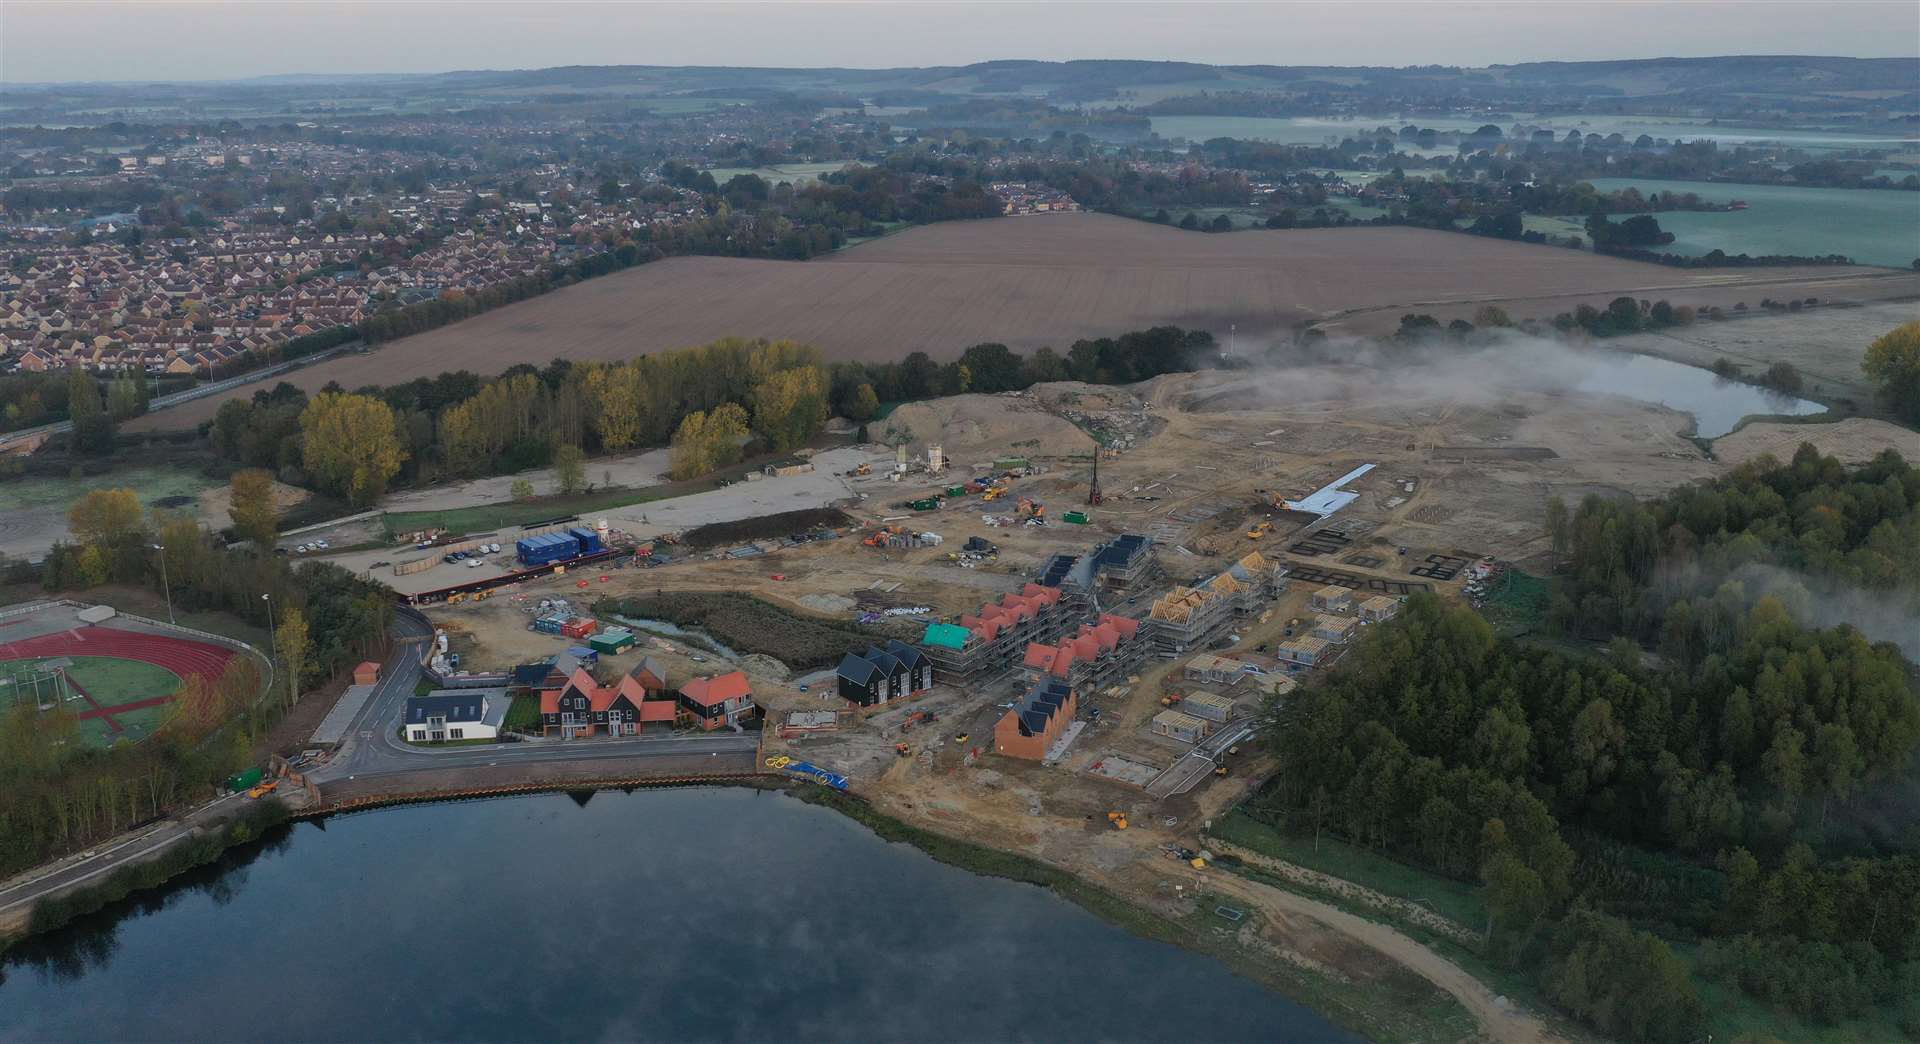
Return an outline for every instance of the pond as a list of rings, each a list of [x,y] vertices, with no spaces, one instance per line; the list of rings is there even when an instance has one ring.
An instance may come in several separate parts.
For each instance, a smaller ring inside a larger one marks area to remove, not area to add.
[[[1844,254],[1863,264],[1908,268],[1920,253],[1920,191],[1746,185],[1638,178],[1599,178],[1591,183],[1603,192],[1635,187],[1642,192],[1692,192],[1711,202],[1748,201],[1748,210],[1727,212],[1666,212],[1655,215],[1662,228],[1675,234],[1675,243],[1661,249],[1686,256],[1701,256],[1717,248],[1729,254]]]
[[[1826,412],[1822,404],[1720,377],[1707,370],[1649,356],[1614,352],[1588,352],[1580,354],[1582,371],[1572,389],[1584,393],[1615,395],[1657,404],[1688,413],[1695,418],[1694,436],[1709,439],[1730,433],[1744,417],[1760,415],[1806,416]]]
[[[249,862],[119,916],[97,915],[12,958],[0,988],[0,1040],[878,1040],[1356,1040],[1317,1015],[1235,975],[1214,959],[1132,936],[1040,888],[971,874],[879,837],[839,814],[775,792],[700,788],[544,795],[397,808],[296,826]]]

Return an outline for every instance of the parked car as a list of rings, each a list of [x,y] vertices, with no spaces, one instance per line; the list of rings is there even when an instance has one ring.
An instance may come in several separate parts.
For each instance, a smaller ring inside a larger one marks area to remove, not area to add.
[[[426,549],[432,547],[434,542],[431,539],[418,542],[415,546],[416,549]]]
[[[482,561],[477,558],[467,558],[466,563],[467,567],[472,568],[482,565]]]

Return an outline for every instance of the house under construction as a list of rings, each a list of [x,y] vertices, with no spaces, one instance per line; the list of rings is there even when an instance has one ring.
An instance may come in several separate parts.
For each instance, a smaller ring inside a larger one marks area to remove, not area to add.
[[[1141,632],[1141,621],[1103,613],[1095,624],[1082,624],[1075,636],[1064,637],[1055,644],[1033,643],[1028,645],[1022,663],[1022,677],[1025,684],[1032,685],[1051,678],[1065,682],[1077,692],[1091,693],[1119,683],[1138,672],[1151,650],[1151,645]]]
[[[1160,655],[1170,658],[1204,646],[1228,632],[1239,620],[1257,613],[1284,588],[1287,567],[1256,552],[1252,552],[1221,573],[1194,587],[1177,586],[1154,603],[1146,622],[1150,640]]]
[[[1063,634],[1076,615],[1064,605],[1061,589],[1028,583],[1019,594],[1008,594],[998,601],[985,603],[976,614],[962,615],[956,623],[929,624],[919,644],[938,673],[951,682],[987,687],[999,681],[1019,664],[1029,644],[1054,642]]]
[[[1151,538],[1135,534],[1124,534],[1098,546],[1086,556],[1054,554],[1043,565],[1038,582],[1044,586],[1060,590],[1065,601],[1075,608],[1095,607],[1115,596],[1123,598],[1148,586],[1160,573],[1157,557],[1153,552]]]

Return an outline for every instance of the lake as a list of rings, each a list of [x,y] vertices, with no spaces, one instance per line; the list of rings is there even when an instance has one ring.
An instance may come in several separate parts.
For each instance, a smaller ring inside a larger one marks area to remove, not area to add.
[[[1730,212],[1666,212],[1655,215],[1663,229],[1675,233],[1676,241],[1663,250],[1696,257],[1717,248],[1729,254],[1844,254],[1863,264],[1908,268],[1920,253],[1920,191],[1746,185],[1638,178],[1602,178],[1591,181],[1603,193],[1633,187],[1648,195],[1655,191],[1692,192],[1709,201],[1748,200],[1749,210]]]
[[[15,1040],[852,1040],[1236,1040],[1351,1041],[1357,1038],[1202,955],[1134,937],[1042,889],[946,867],[908,845],[888,843],[844,816],[778,793],[724,787],[529,796],[395,808],[298,825],[236,866],[116,915],[95,915],[12,958],[0,987],[0,1039]],[[47,949],[59,971],[27,962]]]
[[[1748,384],[1727,380],[1703,369],[1649,356],[1623,353],[1584,352],[1580,356],[1581,371],[1573,386],[1574,391],[1627,397],[1690,413],[1695,419],[1694,436],[1710,439],[1730,433],[1744,417],[1759,415],[1805,416],[1825,412],[1825,405]]]
[[[1518,124],[1528,129],[1550,129],[1561,139],[1573,130],[1605,136],[1617,132],[1631,140],[1642,134],[1670,140],[1712,140],[1728,146],[1774,142],[1811,150],[1885,147],[1889,149],[1911,148],[1914,138],[1855,131],[1785,130],[1725,127],[1665,117],[1618,116],[1583,119],[1562,116],[1537,118],[1517,113],[1515,118],[1489,120],[1454,117],[1371,116],[1342,119],[1327,117],[1261,117],[1184,115],[1151,117],[1152,130],[1164,138],[1183,137],[1193,143],[1217,137],[1288,144],[1321,145],[1369,132],[1383,125],[1396,128],[1409,124],[1439,131],[1472,131],[1492,121],[1510,136]],[[1426,155],[1454,155],[1456,148],[1421,150],[1405,146],[1401,151]]]

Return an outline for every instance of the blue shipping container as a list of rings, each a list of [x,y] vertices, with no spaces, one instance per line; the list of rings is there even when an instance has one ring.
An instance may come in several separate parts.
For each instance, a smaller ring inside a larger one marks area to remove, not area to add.
[[[576,527],[568,530],[568,534],[575,538],[582,554],[588,554],[597,552],[603,549],[600,539],[596,531],[582,527]]]
[[[530,566],[538,566],[575,557],[580,554],[578,539],[568,534],[554,533],[517,540],[516,547],[518,556],[523,564]]]

